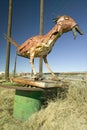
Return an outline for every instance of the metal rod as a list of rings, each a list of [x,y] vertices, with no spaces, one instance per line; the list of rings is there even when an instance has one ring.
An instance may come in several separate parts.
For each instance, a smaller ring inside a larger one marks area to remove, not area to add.
[[[17,58],[17,49],[16,52],[15,58],[14,69],[13,76],[14,78],[16,74],[16,70]]]

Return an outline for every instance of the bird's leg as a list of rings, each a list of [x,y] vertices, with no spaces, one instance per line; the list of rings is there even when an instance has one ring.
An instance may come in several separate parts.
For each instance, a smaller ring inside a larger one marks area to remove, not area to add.
[[[45,64],[48,69],[52,75],[55,80],[60,80],[58,78],[51,69],[48,64],[47,58],[45,57],[43,57],[44,61]]]
[[[32,68],[32,72],[34,75],[33,74],[32,79],[37,80],[41,77],[36,73],[34,65],[34,57],[31,57],[30,59],[30,63]]]
[[[36,73],[34,65],[34,58],[30,58],[30,62],[32,69],[34,76]]]

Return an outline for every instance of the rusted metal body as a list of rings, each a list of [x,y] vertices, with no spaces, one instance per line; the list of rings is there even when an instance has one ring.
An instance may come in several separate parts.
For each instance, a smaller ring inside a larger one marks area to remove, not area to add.
[[[16,46],[19,54],[24,57],[30,58],[30,62],[33,72],[35,76],[34,78],[37,79],[39,79],[37,78],[41,76],[36,75],[36,73],[34,65],[34,58],[37,57],[42,57],[46,66],[54,78],[58,80],[58,78],[50,68],[47,61],[47,56],[51,51],[56,41],[62,34],[72,30],[73,32],[74,38],[76,38],[76,31],[78,31],[82,36],[83,32],[80,29],[77,24],[71,17],[65,15],[63,16],[58,17],[54,19],[53,19],[55,23],[55,25],[47,34],[43,35],[39,35],[32,37],[27,40],[21,45],[17,44],[17,42],[16,42],[11,38],[7,36],[7,38],[10,42]]]

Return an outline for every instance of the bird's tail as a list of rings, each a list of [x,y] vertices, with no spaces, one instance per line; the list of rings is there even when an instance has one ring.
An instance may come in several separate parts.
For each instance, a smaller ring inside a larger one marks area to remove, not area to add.
[[[9,40],[10,44],[11,42],[15,47],[16,45],[17,50],[20,45],[10,37],[7,35],[4,36]]]

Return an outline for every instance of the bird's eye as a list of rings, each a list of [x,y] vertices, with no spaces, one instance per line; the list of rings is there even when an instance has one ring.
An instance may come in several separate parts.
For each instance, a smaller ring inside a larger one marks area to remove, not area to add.
[[[70,18],[67,16],[65,16],[64,19],[67,20]]]

